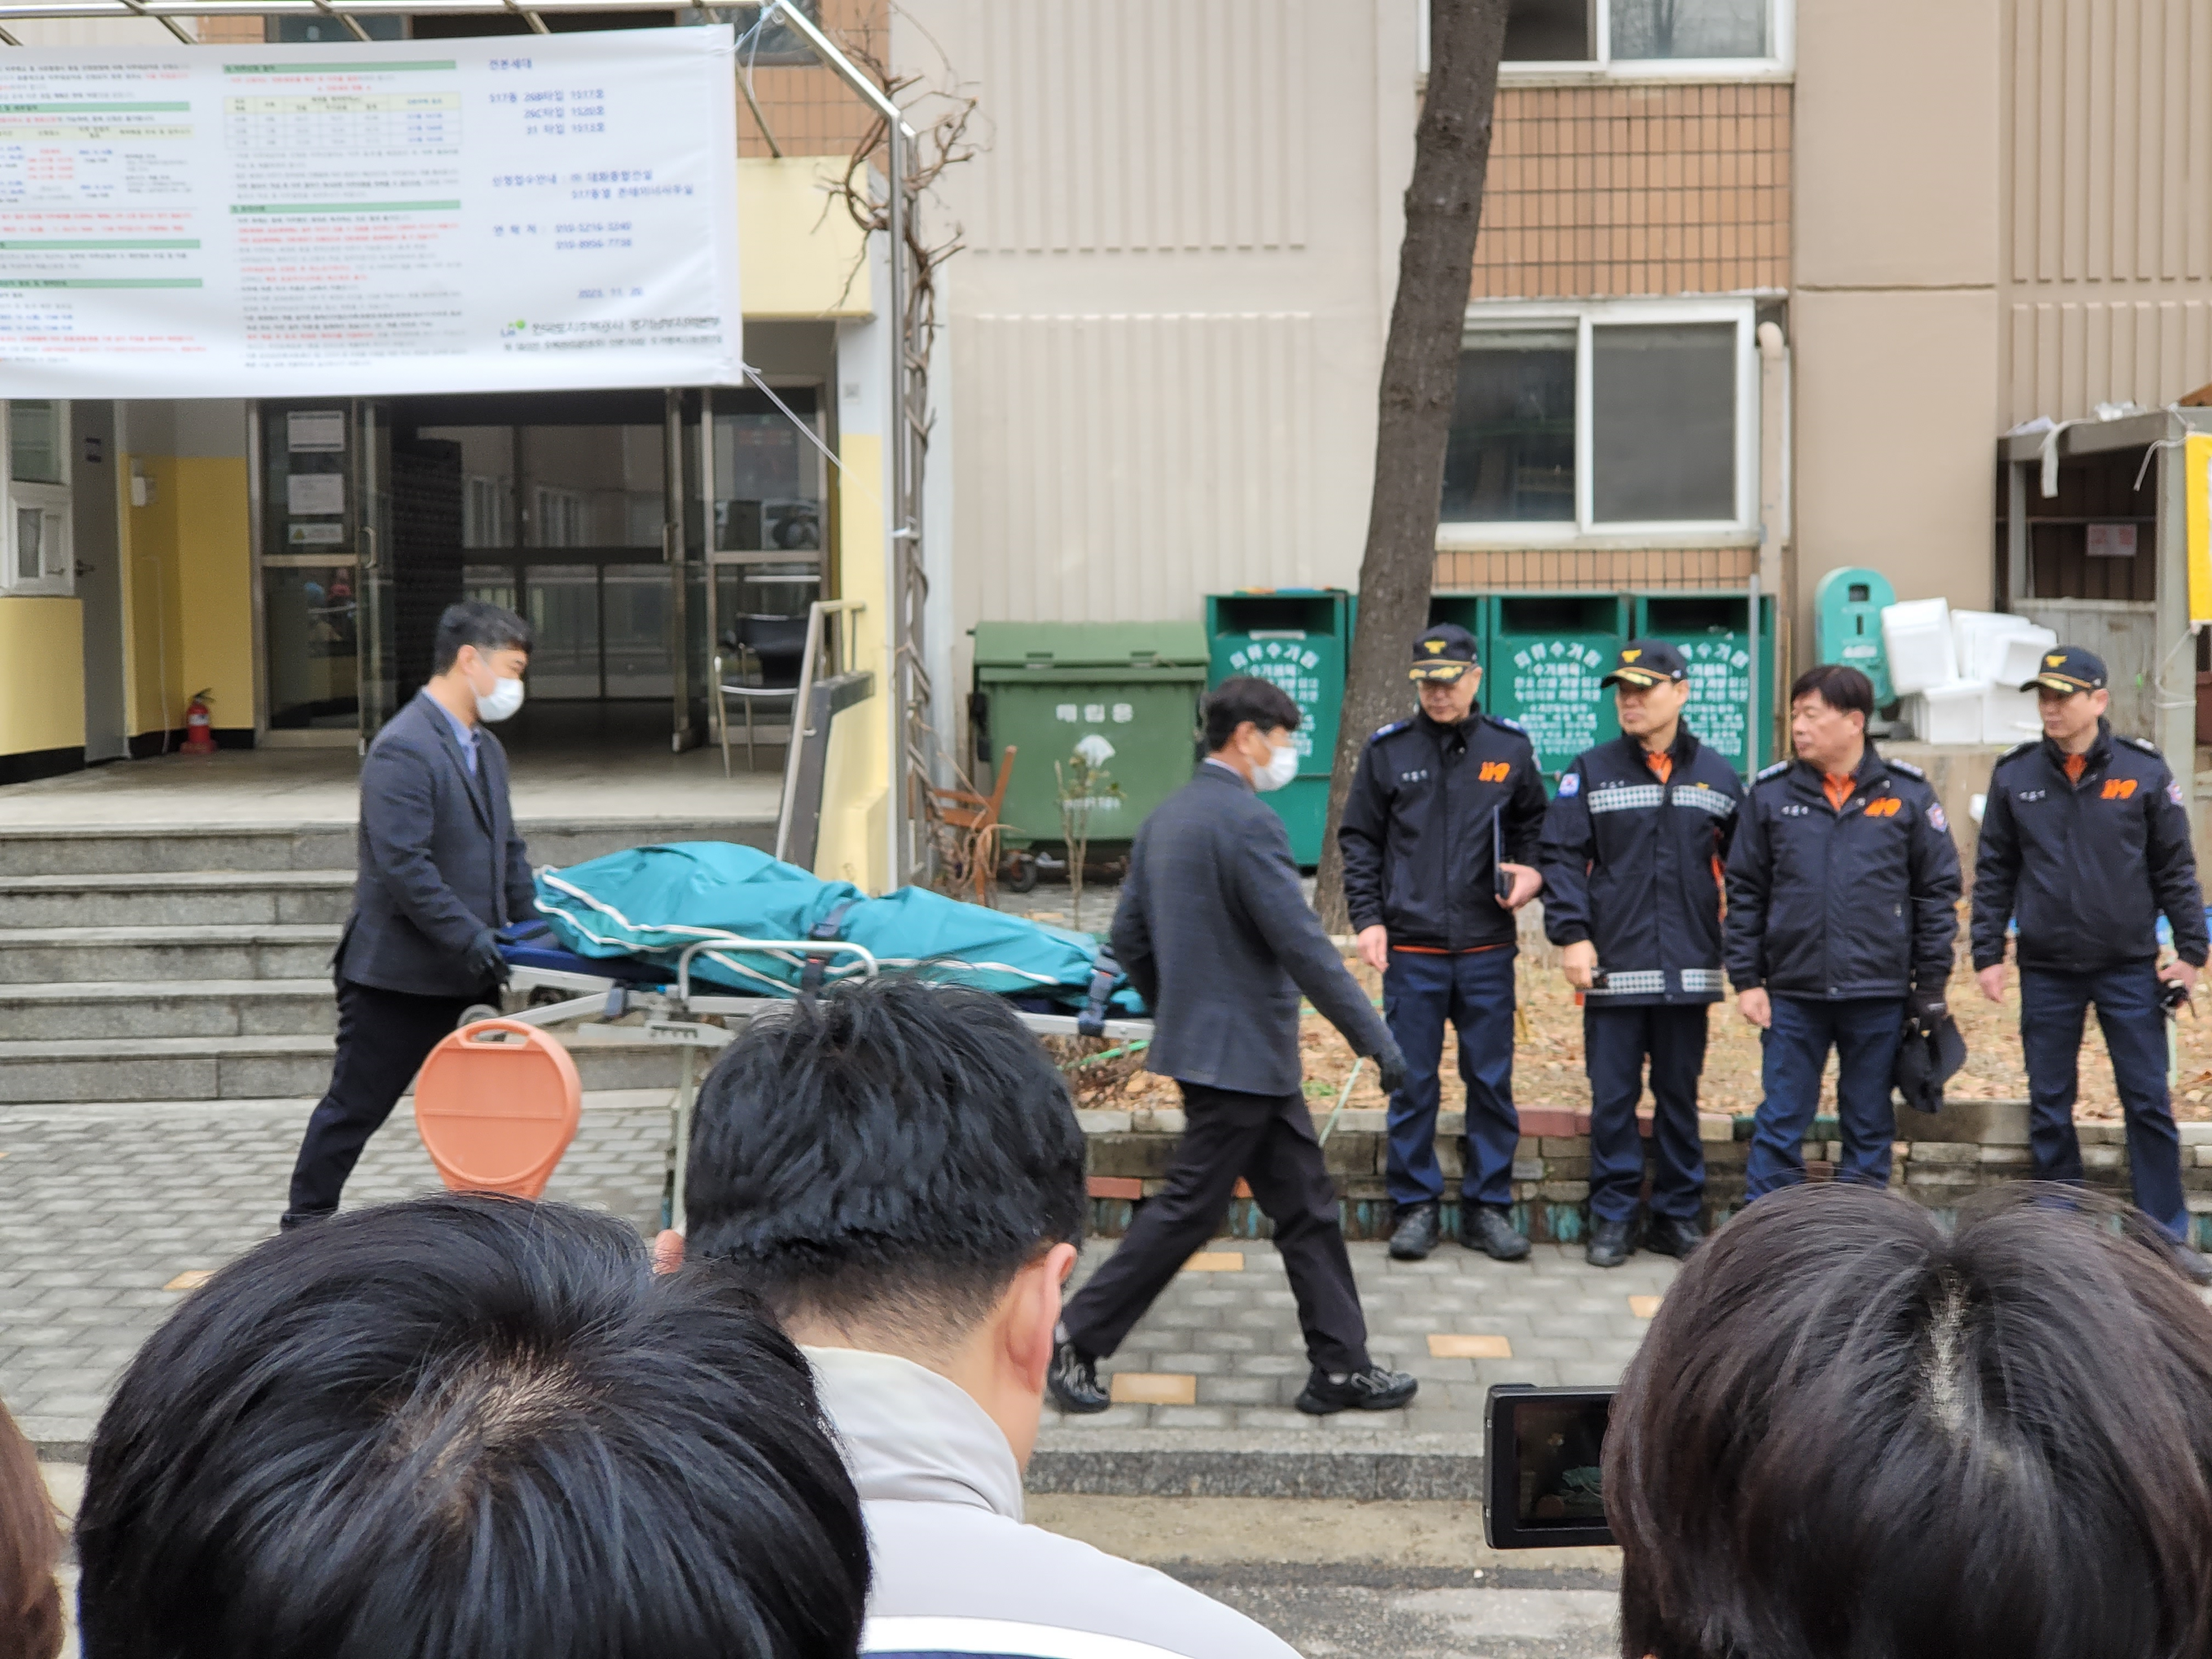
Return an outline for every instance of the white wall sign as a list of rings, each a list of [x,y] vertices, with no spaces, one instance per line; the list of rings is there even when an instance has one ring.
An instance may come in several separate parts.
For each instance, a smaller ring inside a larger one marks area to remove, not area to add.
[[[487,39],[289,46],[15,50],[0,55],[0,397],[266,397],[735,384],[740,378],[732,30],[718,26]]]

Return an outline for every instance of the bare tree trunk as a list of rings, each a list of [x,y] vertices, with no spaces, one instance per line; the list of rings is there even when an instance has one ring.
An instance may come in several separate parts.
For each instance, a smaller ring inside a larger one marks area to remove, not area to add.
[[[1323,921],[1334,932],[1347,927],[1336,832],[1359,753],[1374,729],[1408,713],[1412,698],[1406,672],[1412,641],[1426,625],[1433,576],[1444,454],[1454,398],[1508,7],[1507,0],[1430,0],[1431,63],[1406,209],[1400,275],[1380,380],[1378,429],[1370,520],[1359,580],[1359,605],[1332,782],[1317,895]]]

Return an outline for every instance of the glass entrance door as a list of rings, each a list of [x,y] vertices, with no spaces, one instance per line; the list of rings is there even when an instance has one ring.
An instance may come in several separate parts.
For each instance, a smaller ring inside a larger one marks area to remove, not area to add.
[[[261,536],[261,622],[266,732],[275,742],[354,743],[361,729],[362,568],[356,456],[361,447],[355,406],[346,399],[264,404],[258,408]]]

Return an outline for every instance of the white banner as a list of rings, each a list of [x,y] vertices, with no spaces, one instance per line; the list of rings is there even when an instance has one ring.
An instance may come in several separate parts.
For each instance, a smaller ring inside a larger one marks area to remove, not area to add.
[[[297,46],[12,50],[0,53],[0,397],[179,398],[356,395],[736,384],[741,378],[732,30],[722,26],[460,40]]]

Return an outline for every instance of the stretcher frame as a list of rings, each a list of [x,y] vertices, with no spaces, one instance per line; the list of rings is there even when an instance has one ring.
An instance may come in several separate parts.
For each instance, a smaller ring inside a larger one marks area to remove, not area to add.
[[[836,957],[857,958],[858,977],[872,978],[882,970],[875,956],[860,945],[841,941],[758,939],[734,933],[715,933],[687,944],[678,957],[673,984],[646,985],[614,976],[519,964],[512,966],[507,988],[512,993],[567,992],[574,994],[508,1013],[470,1010],[462,1024],[493,1016],[542,1029],[567,1048],[568,1033],[592,1032],[591,1048],[678,1048],[680,1077],[672,1105],[668,1187],[663,1206],[663,1224],[684,1231],[684,1189],[697,1087],[703,1076],[699,1056],[727,1047],[754,1017],[791,1004],[793,998],[694,993],[690,972],[694,958],[706,951],[734,951],[775,953],[800,963]],[[1094,1036],[1119,1040],[1149,1039],[1154,1029],[1151,1018],[1109,1018],[1085,1033],[1077,1015],[1015,1011],[1024,1026],[1039,1036]],[[643,1016],[640,1024],[623,1024],[633,1014]]]

